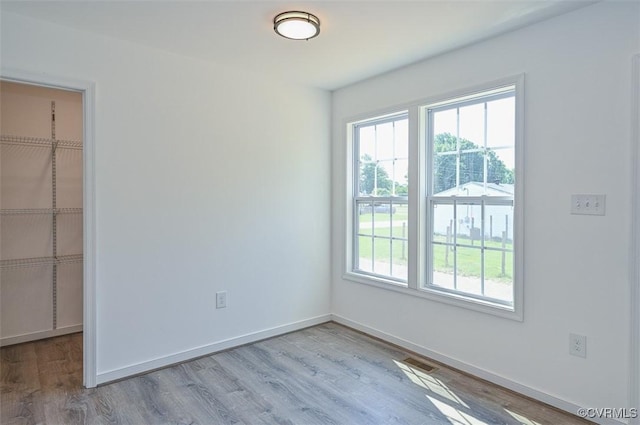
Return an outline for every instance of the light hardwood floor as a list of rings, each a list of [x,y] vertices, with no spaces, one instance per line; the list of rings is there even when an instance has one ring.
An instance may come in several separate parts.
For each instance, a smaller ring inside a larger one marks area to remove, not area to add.
[[[495,386],[438,365],[438,369],[430,373],[402,362],[408,354],[395,347],[334,323],[329,323],[241,347],[93,389],[82,389],[82,334],[76,334],[2,348],[0,362],[1,424],[16,424],[218,424],[474,424],[564,425],[589,423],[580,419]]]

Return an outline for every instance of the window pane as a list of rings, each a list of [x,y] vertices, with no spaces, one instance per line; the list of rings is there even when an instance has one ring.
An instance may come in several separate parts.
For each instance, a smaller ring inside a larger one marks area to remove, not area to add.
[[[435,285],[450,289],[454,289],[454,260],[455,252],[453,246],[449,245],[444,245],[432,244],[433,265],[432,282]]]
[[[358,214],[358,228],[360,233],[365,233],[365,230],[369,234],[371,233],[372,223],[374,219],[374,211],[373,202],[359,203],[357,208]]]
[[[408,206],[405,202],[405,204],[393,203],[395,209],[393,212],[393,220],[397,222],[408,222]]]
[[[453,237],[454,231],[454,225],[453,204],[434,204],[432,216],[433,222],[433,242],[454,243]]]
[[[457,246],[456,251],[456,290],[478,295],[482,295],[481,266],[482,268],[481,255],[481,250],[476,248],[470,248]]]
[[[435,133],[433,148],[434,148],[434,153],[454,153],[458,151],[458,140],[455,135],[455,133],[449,133],[447,132],[443,133]]]
[[[374,196],[391,196],[393,187],[392,174],[393,176],[393,160],[380,160],[376,165],[376,173],[371,173],[373,180],[372,184],[373,189],[370,193]]]
[[[402,280],[407,280],[407,265],[408,247],[406,241],[398,240],[392,240],[392,276]]]
[[[393,122],[387,122],[387,123],[376,125],[376,142],[377,158],[375,159],[382,160],[390,160],[394,158],[394,126]]]
[[[454,289],[454,275],[455,253],[454,249],[455,237],[454,204],[441,204],[433,203],[432,214],[432,241],[447,244],[449,245],[431,244],[432,265],[433,269],[432,276],[432,280],[433,284],[450,289]]]
[[[360,213],[358,217],[358,245],[355,250],[355,269],[398,279],[406,281],[407,275],[408,236],[406,227],[407,205],[388,202],[370,201],[372,202],[357,202],[357,208]],[[396,220],[396,214],[400,214],[400,220]]]
[[[360,159],[367,158],[370,160],[376,158],[375,147],[375,126],[366,126],[358,128],[359,153]]]
[[[489,205],[485,205],[485,247],[494,248],[513,250],[513,209],[511,206]]]
[[[374,234],[377,236],[389,238],[391,235],[392,218],[393,206],[389,203],[375,203],[374,208]]]
[[[510,146],[514,146],[515,142],[515,96],[503,99],[496,100],[487,103],[487,147]]]
[[[513,302],[513,253],[488,250],[485,250],[485,295],[489,297],[495,298],[509,302]]]
[[[378,167],[375,161],[367,157],[363,157],[360,162],[359,175],[359,179],[358,183],[359,187],[359,195],[362,196],[373,195],[374,189],[377,183],[377,179]]]
[[[454,136],[457,134],[457,112],[456,108],[435,112],[433,118],[433,125],[434,135],[437,135],[445,133]],[[455,149],[455,143],[454,145],[454,151]]]
[[[433,179],[433,194],[444,195],[448,194],[446,192],[456,187],[456,182],[457,156],[454,154],[434,154]]]
[[[396,120],[394,129],[395,133],[395,148],[394,157],[397,159],[404,159],[408,158],[408,119]]]
[[[458,203],[456,207],[457,229],[456,239],[458,244],[472,245],[476,245],[480,246],[481,232],[481,205],[477,204],[464,204]]]
[[[390,239],[386,238],[374,238],[374,273],[386,276],[391,276],[391,254]]]
[[[391,178],[394,183],[392,193],[393,196],[408,196],[408,160],[395,160],[393,168],[393,173]]]
[[[512,185],[515,180],[515,150],[512,148],[507,148],[505,149],[495,149],[487,151],[488,169],[487,183]],[[513,195],[513,189],[511,186],[511,195]]]
[[[358,239],[358,243],[356,255],[356,269],[371,272],[373,271],[372,258],[373,260],[371,237],[361,236]]]
[[[460,158],[460,174],[459,181],[460,183],[459,190],[471,196],[475,196],[483,194],[484,190],[483,181],[484,183],[484,153],[477,151],[473,152],[461,153]],[[477,182],[481,184],[467,184],[471,182]]]
[[[459,109],[459,118],[460,122],[459,127],[459,137],[465,141],[470,142],[478,147],[484,147],[484,103],[480,103],[478,104],[466,106]]]
[[[406,211],[406,205],[394,205],[395,214],[393,214],[392,227],[391,235],[395,238],[408,239],[408,222],[405,214],[405,219],[399,214],[403,211]]]
[[[358,138],[359,147],[358,152],[359,156],[358,183],[359,196],[405,196],[408,191],[407,177],[408,173],[408,141],[407,118],[397,120],[381,124],[359,127]]]

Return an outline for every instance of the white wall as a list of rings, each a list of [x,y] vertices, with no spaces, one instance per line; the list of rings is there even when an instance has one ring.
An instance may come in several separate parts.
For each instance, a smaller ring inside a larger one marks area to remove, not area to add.
[[[170,356],[260,331],[329,314],[330,93],[265,78],[260,74],[189,59],[116,40],[85,33],[8,13],[2,13],[2,67],[96,82],[96,127],[97,279],[97,355],[98,381],[157,365]],[[228,309],[215,310],[215,292],[228,290]]]
[[[572,404],[590,407],[627,407],[629,369],[629,284],[628,280],[630,216],[630,147],[631,57],[640,50],[640,3],[602,3],[338,90],[333,95],[333,173],[332,312],[364,329],[403,340],[425,352],[437,353],[471,370],[485,372],[495,380],[519,383],[565,407]],[[525,297],[524,322],[519,322],[343,280],[345,197],[345,121],[351,117],[412,101],[450,92],[525,72]],[[602,193],[607,195],[606,217],[570,216],[570,193]],[[568,338],[570,332],[587,335],[587,359],[568,355]]]

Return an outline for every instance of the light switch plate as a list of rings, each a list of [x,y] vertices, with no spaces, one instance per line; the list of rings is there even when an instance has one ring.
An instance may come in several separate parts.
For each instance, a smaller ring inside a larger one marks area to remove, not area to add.
[[[216,308],[218,309],[227,307],[227,292],[225,291],[221,291],[216,293]]]
[[[570,343],[569,350],[569,354],[580,357],[586,358],[586,336],[582,335],[574,334],[570,334],[569,339]]]
[[[580,215],[596,215],[605,216],[605,208],[606,196],[603,194],[573,194],[571,197],[571,214]]]

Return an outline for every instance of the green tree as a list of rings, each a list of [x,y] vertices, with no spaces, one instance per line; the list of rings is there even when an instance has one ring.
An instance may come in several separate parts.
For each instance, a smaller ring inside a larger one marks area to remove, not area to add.
[[[434,143],[434,150],[436,154],[434,163],[435,179],[434,193],[438,193],[456,187],[456,154],[442,155],[436,155],[442,152],[457,152],[456,137],[449,133],[442,133],[435,136]],[[478,145],[466,139],[460,139],[460,185],[471,181],[484,182],[484,158],[485,154]],[[487,150],[487,183],[514,184],[514,171],[507,168],[492,150]],[[468,150],[477,150],[474,152],[463,153]]]
[[[408,196],[408,184],[401,184],[396,182],[395,190],[395,194],[398,196]]]
[[[382,196],[390,195],[392,188],[392,182],[388,175],[387,171],[376,163],[371,161],[371,156],[367,154],[362,156],[361,162],[360,185],[360,190],[361,194],[369,195]]]

